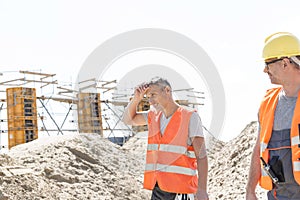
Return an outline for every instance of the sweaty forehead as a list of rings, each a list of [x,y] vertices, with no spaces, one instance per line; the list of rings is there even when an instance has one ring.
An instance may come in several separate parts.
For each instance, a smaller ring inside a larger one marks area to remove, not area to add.
[[[159,85],[150,85],[149,87],[149,91],[153,91],[160,90],[163,88]]]
[[[147,95],[150,94],[152,94],[160,92],[162,89],[160,86],[154,85],[150,85],[148,91],[147,90]]]

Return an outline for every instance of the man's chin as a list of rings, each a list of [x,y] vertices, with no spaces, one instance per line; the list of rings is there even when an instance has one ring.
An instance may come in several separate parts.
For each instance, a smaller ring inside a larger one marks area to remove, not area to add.
[[[161,107],[162,106],[156,105],[152,105],[153,108],[158,111],[162,110]]]

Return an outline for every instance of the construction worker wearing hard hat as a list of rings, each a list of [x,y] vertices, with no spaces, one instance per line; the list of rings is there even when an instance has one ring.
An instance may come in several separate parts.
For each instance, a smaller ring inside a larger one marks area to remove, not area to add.
[[[258,137],[252,156],[251,163],[246,191],[246,200],[256,200],[255,188],[258,182],[262,188],[269,190],[267,196],[269,200],[300,200],[300,138],[299,140],[300,127],[300,42],[298,38],[292,34],[287,32],[280,32],[271,35],[266,38],[263,53],[265,64],[264,72],[267,73],[272,83],[280,86],[267,91],[262,101],[258,115],[259,120]]]
[[[207,187],[207,183],[208,163],[205,148],[201,121],[199,115],[193,110],[182,107],[175,102],[172,97],[172,89],[170,83],[165,79],[157,77],[146,83],[141,84],[135,88],[134,97],[126,108],[123,117],[123,122],[130,125],[144,125],[148,124],[148,143],[146,157],[146,165],[144,175],[144,188],[152,191],[151,200],[177,200],[180,192],[180,199],[193,200],[208,200]],[[149,111],[145,113],[137,112],[136,109],[138,105],[143,98],[146,93],[151,107]]]

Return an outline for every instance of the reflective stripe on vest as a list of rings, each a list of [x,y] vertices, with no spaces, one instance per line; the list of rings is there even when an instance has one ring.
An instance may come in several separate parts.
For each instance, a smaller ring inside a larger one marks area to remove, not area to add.
[[[148,171],[158,171],[163,172],[174,173],[186,175],[195,176],[197,174],[197,170],[191,170],[193,169],[178,166],[174,166],[159,164],[146,164],[145,170]]]
[[[268,174],[265,172],[266,171],[261,168],[261,177],[260,182],[264,182],[267,181],[268,183],[269,178]],[[268,188],[268,190],[272,190],[270,189]]]
[[[293,138],[292,136],[291,142],[291,146],[297,145],[300,144],[299,136],[294,136]]]
[[[268,145],[269,144],[267,144],[263,142],[261,142],[260,145],[260,151],[262,152],[266,150]]]
[[[296,171],[300,171],[300,161],[296,162],[298,161],[294,161],[293,164],[293,169]]]
[[[168,152],[182,154],[186,155],[188,157],[192,158],[196,158],[194,151],[188,151],[186,147],[173,145],[164,144],[158,145],[160,144],[148,144],[147,150],[151,151],[152,150],[156,151],[158,150]]]
[[[264,171],[261,167],[261,175],[265,177],[268,177],[268,175],[265,171],[265,169]]]
[[[269,151],[267,148],[269,141],[271,137],[274,120],[274,117],[279,95],[282,88],[275,88],[267,91],[264,99],[261,104],[259,112],[260,132],[260,155],[267,163],[269,160]],[[300,123],[300,94],[299,92],[298,97],[294,111],[294,115],[292,121],[290,134],[291,148],[292,153],[293,173],[296,181],[300,186],[300,160],[299,162],[300,154],[300,150],[298,146],[300,144],[299,137],[299,129],[298,127]],[[260,181],[261,187],[268,190],[272,190],[273,186],[271,178],[262,170]]]

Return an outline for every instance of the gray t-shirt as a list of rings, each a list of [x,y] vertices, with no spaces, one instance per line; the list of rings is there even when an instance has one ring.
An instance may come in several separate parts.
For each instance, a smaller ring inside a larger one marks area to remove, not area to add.
[[[200,117],[196,112],[193,112],[190,119],[189,128],[189,139],[196,136],[200,137],[204,137],[203,133],[202,124]],[[165,130],[173,115],[167,118],[166,119],[165,114],[164,116],[163,112],[160,121],[160,130],[163,136]],[[148,120],[148,112],[146,112],[142,114],[147,122]],[[191,144],[190,142],[189,144]]]
[[[294,112],[295,106],[297,99],[297,97],[289,97],[285,96],[284,92],[282,90],[279,94],[279,96],[278,103],[276,107],[274,119],[273,130],[279,130],[290,129]]]

